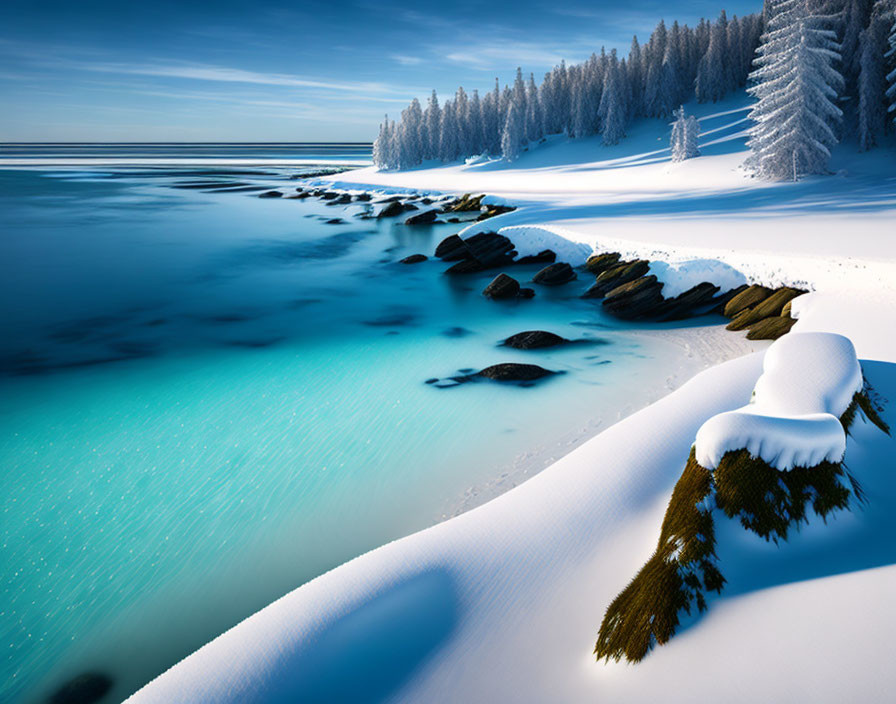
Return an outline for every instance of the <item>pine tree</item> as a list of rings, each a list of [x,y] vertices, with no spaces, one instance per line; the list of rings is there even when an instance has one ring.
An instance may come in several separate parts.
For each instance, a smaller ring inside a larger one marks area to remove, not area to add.
[[[886,68],[883,60],[887,50],[887,35],[893,16],[891,0],[878,0],[873,6],[868,25],[859,36],[859,54],[857,97],[857,134],[860,150],[865,151],[874,147],[878,138],[885,132],[887,119],[886,92]]]
[[[696,157],[700,154],[698,147],[699,124],[695,116],[686,116],[683,106],[674,112],[676,119],[672,127],[670,143],[671,161],[677,162]]]
[[[727,20],[723,24],[724,11],[718,22],[711,27],[709,46],[700,62],[696,80],[696,97],[699,102],[716,102],[723,98],[727,91],[733,87],[729,83],[727,72],[728,51],[727,44]]]
[[[526,121],[527,139],[531,142],[538,142],[544,135],[544,123],[538,90],[534,80],[534,75],[530,73],[529,79],[526,90],[527,95],[526,100],[527,111],[526,116]]]
[[[842,86],[842,78],[833,65],[840,59],[835,33],[824,28],[823,19],[810,13],[809,0],[775,0],[771,5],[767,29],[755,63],[758,67],[750,76],[756,83],[748,91],[758,99],[750,114],[753,121],[748,144],[752,153],[747,164],[760,178],[797,180],[801,175],[825,173],[830,157],[829,148],[837,141],[832,127],[843,115],[834,103]]]
[[[424,159],[430,160],[439,158],[440,149],[441,110],[435,89],[433,90],[424,115],[424,131],[425,135],[424,146]]]
[[[443,161],[455,161],[460,155],[460,150],[458,140],[458,123],[453,102],[449,100],[445,102],[442,112],[440,135],[440,141],[439,158]]]
[[[518,108],[511,102],[507,112],[507,115],[501,139],[502,156],[509,161],[515,161],[520,155],[523,132],[521,121],[518,116]]]
[[[620,69],[614,49],[611,55],[610,62],[607,73],[606,84],[602,94],[600,106],[598,110],[602,125],[602,141],[605,146],[617,144],[624,136],[625,123],[627,108],[625,104],[621,82]]]
[[[886,95],[889,101],[888,112],[892,114],[894,125],[896,125],[896,67],[886,76],[889,86]],[[896,65],[896,20],[890,29],[889,44],[890,48],[886,55]]]

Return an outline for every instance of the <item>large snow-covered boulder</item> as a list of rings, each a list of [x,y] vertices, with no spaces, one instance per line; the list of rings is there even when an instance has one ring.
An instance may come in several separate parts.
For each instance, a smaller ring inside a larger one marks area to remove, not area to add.
[[[816,466],[822,462],[838,462],[842,460],[846,445],[845,430],[839,420],[863,385],[863,375],[851,340],[840,335],[816,332],[812,333],[791,333],[772,344],[765,355],[762,374],[756,384],[751,402],[742,408],[711,417],[698,431],[695,446],[697,461],[706,469],[716,469],[727,452],[744,449],[778,470]]]

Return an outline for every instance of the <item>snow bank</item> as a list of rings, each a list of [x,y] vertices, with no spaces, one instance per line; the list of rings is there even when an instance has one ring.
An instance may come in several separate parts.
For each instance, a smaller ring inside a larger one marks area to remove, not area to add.
[[[695,446],[697,461],[708,469],[716,469],[723,456],[730,451],[744,449],[779,470],[789,470],[795,467],[813,467],[823,461],[840,462],[845,452],[846,436],[839,419],[863,384],[862,372],[851,340],[833,333],[791,333],[772,344],[765,355],[762,374],[756,384],[751,402],[742,408],[715,416],[702,425],[697,434]]]
[[[499,234],[508,237],[514,245],[519,257],[534,255],[549,248],[556,253],[558,262],[566,262],[573,266],[582,265],[593,252],[593,248],[587,244],[573,241],[544,228],[528,226],[508,226],[498,230]]]
[[[663,296],[667,298],[675,297],[701,283],[706,282],[719,286],[721,291],[728,291],[748,282],[745,275],[733,267],[715,259],[689,259],[675,262],[655,261],[651,262],[649,273],[655,275],[658,281],[664,283]]]
[[[708,469],[716,469],[727,452],[745,449],[753,456],[780,470],[789,470],[795,467],[815,467],[823,461],[836,463],[842,459],[845,452],[846,442],[845,432],[837,417],[826,413],[809,414],[801,416],[783,417],[758,414],[754,408],[746,407],[741,410],[723,413],[715,416],[701,426],[696,439],[696,454],[698,463]]]

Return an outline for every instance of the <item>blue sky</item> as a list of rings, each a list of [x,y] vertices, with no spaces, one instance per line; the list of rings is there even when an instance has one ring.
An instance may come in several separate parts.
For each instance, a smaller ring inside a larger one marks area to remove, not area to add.
[[[264,0],[260,2],[165,0],[0,0],[0,141],[359,141],[372,139],[383,113],[396,116],[414,95],[422,99],[434,88],[446,95],[458,87],[488,89],[496,77],[510,82],[518,65],[540,77],[561,59],[576,63],[604,45],[626,51],[633,33],[643,40],[660,18],[693,23],[703,16],[715,18],[723,6],[730,15],[758,11],[762,0],[703,0],[555,1],[535,0],[433,3],[377,1],[333,2]]]

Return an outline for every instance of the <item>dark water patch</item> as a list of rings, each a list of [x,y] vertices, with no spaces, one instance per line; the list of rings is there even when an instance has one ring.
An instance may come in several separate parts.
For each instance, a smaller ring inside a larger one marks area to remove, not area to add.
[[[211,193],[251,193],[265,190],[268,188],[264,186],[240,186],[242,187],[226,188],[218,188],[207,192]]]
[[[570,324],[574,326],[598,329],[612,329],[611,325],[602,322],[596,321],[572,321]]]
[[[219,314],[195,314],[190,317],[201,322],[208,323],[225,325],[230,324],[248,322],[256,319],[261,316],[255,315],[251,315],[247,313],[221,313]]]
[[[226,344],[230,346],[249,349],[258,349],[267,348],[280,343],[287,339],[283,336],[276,336],[271,338],[241,339],[227,340]]]
[[[248,184],[241,182],[183,182],[174,184],[170,187],[177,189],[193,189],[197,190],[216,189],[222,189],[248,186]]]
[[[415,324],[419,316],[416,312],[406,311],[383,315],[377,318],[362,321],[363,325],[374,327],[394,327],[409,326]]]
[[[144,325],[148,327],[157,327],[165,324],[169,321],[165,318],[155,318],[145,322]]]
[[[59,370],[94,367],[108,364],[135,360],[154,356],[157,350],[154,344],[130,341],[121,341],[109,345],[105,353],[75,358],[51,358],[31,350],[27,350],[0,357],[0,374],[11,376],[26,376],[37,375]]]
[[[111,689],[114,682],[110,676],[101,672],[86,672],[71,679],[54,692],[52,696],[47,700],[48,704],[92,704],[102,701]]]
[[[305,242],[292,242],[276,240],[256,242],[239,251],[234,253],[234,258],[242,265],[253,262],[273,261],[287,264],[301,260],[327,260],[336,259],[346,254],[351,247],[372,234],[376,234],[376,230],[342,232]]]
[[[323,303],[323,299],[319,298],[301,298],[289,301],[286,305],[287,308],[293,310],[300,309],[312,305]]]
[[[468,336],[474,334],[473,331],[463,327],[457,326],[447,328],[442,331],[442,335],[449,338],[460,338]]]

